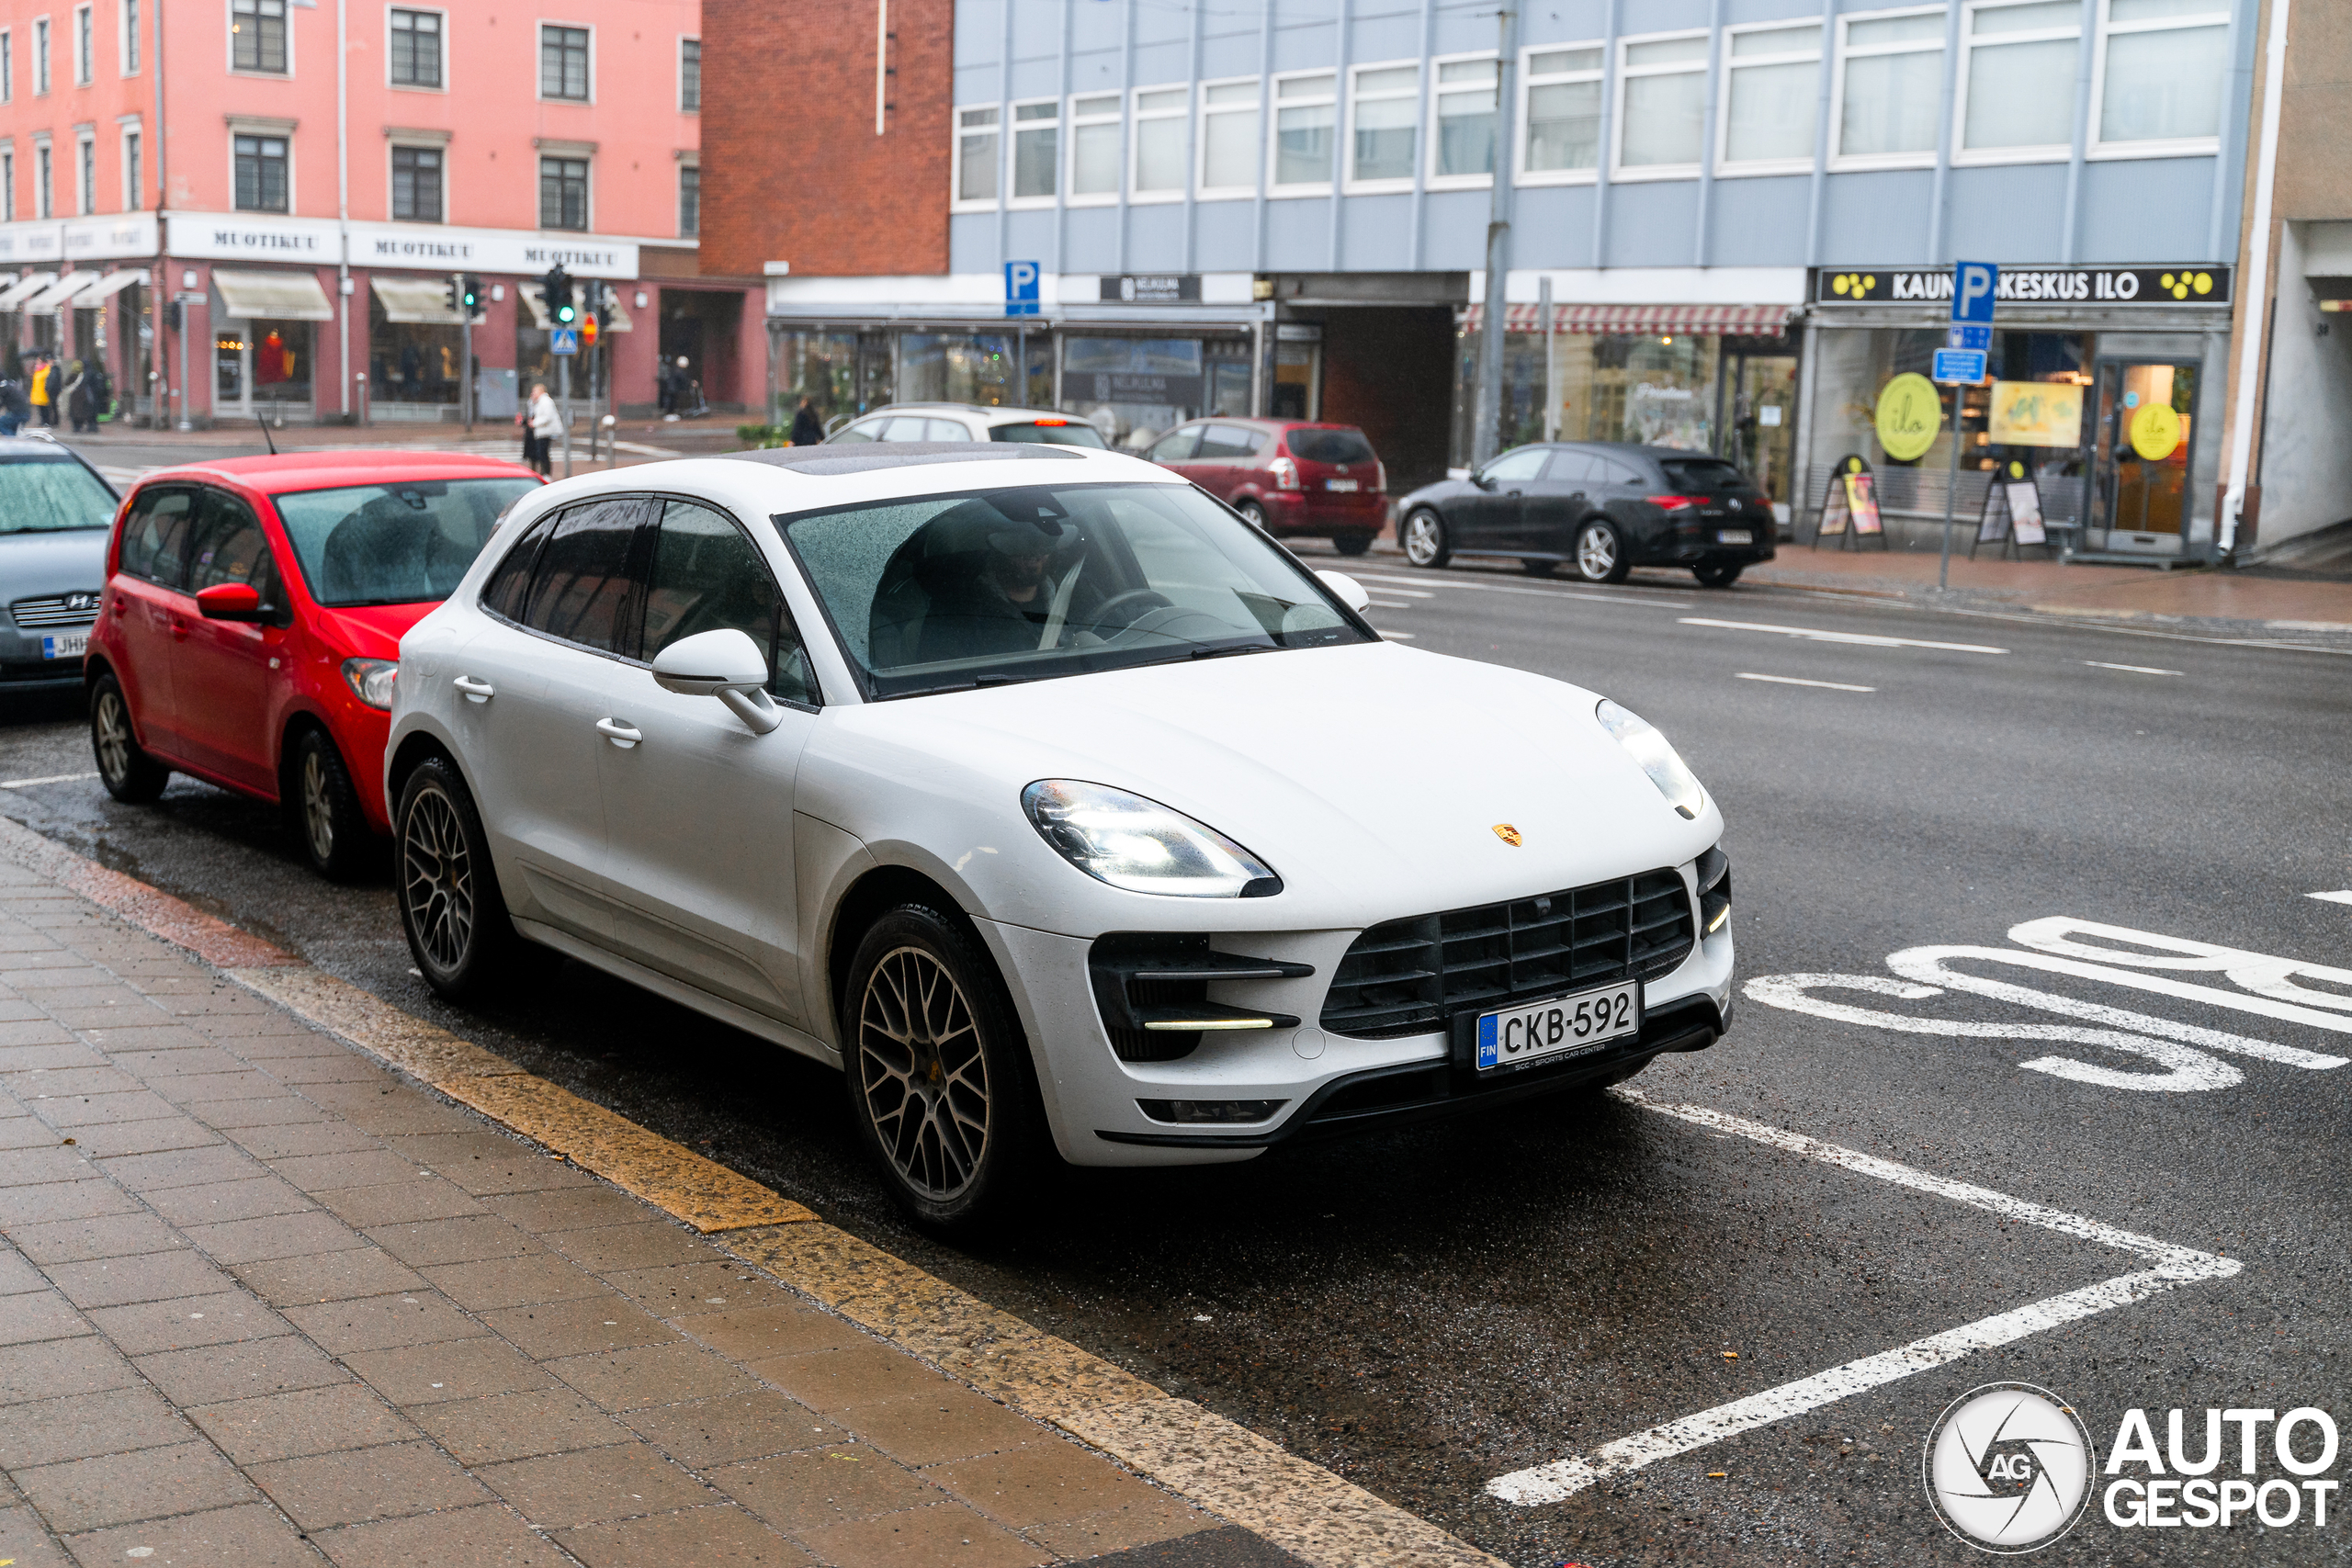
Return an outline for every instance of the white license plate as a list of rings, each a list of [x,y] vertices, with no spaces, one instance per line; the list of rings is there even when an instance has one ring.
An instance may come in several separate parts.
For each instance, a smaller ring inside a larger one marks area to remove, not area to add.
[[[1482,1073],[1592,1050],[1610,1041],[1637,1033],[1640,1027],[1639,983],[1627,982],[1566,997],[1483,1015],[1478,1019],[1476,1038],[1476,1068]]]
[[[1753,535],[1751,530],[1742,529],[1724,529],[1716,531],[1717,543],[1728,545],[1747,545],[1753,543]]]
[[[43,659],[81,658],[85,655],[89,639],[89,632],[85,631],[45,636],[42,639]]]
[[[1332,479],[1327,480],[1327,490],[1331,491],[1354,492],[1360,491],[1360,481],[1353,479]]]

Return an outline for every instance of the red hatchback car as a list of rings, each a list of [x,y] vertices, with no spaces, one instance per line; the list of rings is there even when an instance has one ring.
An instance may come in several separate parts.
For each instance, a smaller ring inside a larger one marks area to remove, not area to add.
[[[102,783],[118,800],[153,801],[175,771],[283,807],[313,869],[335,878],[357,870],[390,830],[379,784],[401,636],[454,590],[512,503],[542,482],[515,463],[441,454],[360,451],[243,458],[164,469],[142,478],[118,513],[107,557],[105,589],[85,665],[94,749]]]
[[[1385,471],[1363,431],[1351,425],[1279,420],[1211,417],[1180,424],[1152,446],[1148,458],[1182,475],[1276,536],[1306,536],[1329,537],[1341,555],[1364,554],[1386,522]]]

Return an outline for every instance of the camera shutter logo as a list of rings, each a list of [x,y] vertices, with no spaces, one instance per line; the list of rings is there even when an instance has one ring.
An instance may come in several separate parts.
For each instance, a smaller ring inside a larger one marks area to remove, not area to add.
[[[1963,1540],[1986,1551],[2003,1554],[2027,1553],[2050,1544],[2069,1532],[2087,1510],[2096,1455],[2088,1429],[2074,1410],[2047,1391],[2028,1383],[2003,1382],[1973,1389],[1949,1406],[1929,1430],[1923,1458],[1925,1488],[1939,1519]]]

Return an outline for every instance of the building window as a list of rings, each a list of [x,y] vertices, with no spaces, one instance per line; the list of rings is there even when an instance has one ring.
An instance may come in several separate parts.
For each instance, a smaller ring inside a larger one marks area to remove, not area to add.
[[[1525,140],[1521,173],[1526,175],[1562,175],[1598,169],[1603,84],[1602,50],[1596,48],[1531,51],[1526,62]]]
[[[700,222],[700,171],[697,164],[683,164],[679,171],[679,235],[684,238],[698,238]]]
[[[1491,178],[1495,164],[1498,106],[1498,62],[1491,58],[1439,62],[1432,107],[1433,129],[1431,177],[1438,182],[1482,183]]]
[[[700,111],[702,94],[700,44],[699,39],[684,39],[681,40],[680,65],[680,107],[683,112],[694,113]]]
[[[390,14],[390,80],[392,85],[438,89],[444,85],[443,61],[443,15],[437,12],[392,8]]]
[[[45,142],[36,144],[37,217],[44,220],[55,217],[53,197],[53,175],[51,146]]]
[[[1138,200],[1179,198],[1186,186],[1191,96],[1189,87],[1139,89],[1135,96],[1133,194]]]
[[[17,215],[17,207],[15,185],[16,170],[13,150],[0,150],[0,221],[14,220]]]
[[[391,217],[396,220],[439,223],[445,220],[444,186],[445,155],[439,148],[433,147],[395,146],[390,150],[392,183]]]
[[[1258,185],[1262,159],[1261,130],[1261,83],[1255,79],[1204,85],[1202,93],[1200,183],[1203,196],[1253,194]]]
[[[137,211],[143,209],[142,138],[138,130],[126,130],[122,136],[123,208],[124,211]]]
[[[121,73],[127,76],[138,74],[141,68],[141,13],[139,0],[120,0],[120,48]]]
[[[2228,10],[2211,0],[2106,0],[2106,28],[2097,138],[2105,150],[2133,143],[2209,142],[2219,135],[2227,59]]]
[[[1277,79],[1275,90],[1275,138],[1273,186],[1277,190],[1327,190],[1332,179],[1336,144],[1336,76],[1330,72]]]
[[[1704,35],[1623,42],[1621,56],[1621,81],[1615,164],[1621,173],[1667,175],[1697,172],[1703,148],[1709,39]]]
[[[542,156],[540,163],[540,204],[539,225],[542,229],[585,231],[589,227],[588,193],[589,164],[584,158]]]
[[[1718,163],[1727,167],[1780,168],[1810,167],[1815,153],[1821,32],[1818,22],[1801,25],[1747,29],[1727,33],[1724,110],[1720,117]]]
[[[1897,16],[1841,18],[1835,156],[1842,162],[1906,163],[1931,160],[1936,150],[1947,13],[1940,9]]]
[[[590,96],[590,36],[589,29],[543,25],[540,30],[540,96],[544,98],[587,102]]]
[[[77,85],[88,85],[94,80],[95,65],[95,40],[93,6],[85,4],[74,10],[73,19],[73,39],[74,80]]]
[[[35,18],[33,37],[33,57],[35,91],[37,95],[45,95],[51,90],[51,22],[47,17]]]
[[[957,112],[957,130],[955,152],[956,171],[955,181],[956,199],[960,203],[992,203],[997,199],[1000,129],[1000,111],[996,107],[963,108]]]
[[[13,102],[13,29],[0,28],[0,103]]]
[[[1352,73],[1350,111],[1351,143],[1349,179],[1351,185],[1409,181],[1413,175],[1419,116],[1419,65],[1357,67]]]
[[[2026,4],[1970,6],[1964,23],[1962,152],[2064,156],[2072,144],[2075,102],[2075,83],[2082,8],[2076,0],[2032,0]]]
[[[95,136],[85,133],[76,139],[76,208],[79,215],[87,216],[96,211],[96,183]]]
[[[1074,98],[1070,105],[1070,197],[1073,202],[1114,200],[1120,189],[1122,139],[1122,96],[1114,93]]]
[[[1012,197],[1015,201],[1050,200],[1056,193],[1058,152],[1058,101],[1015,105],[1013,111],[1013,168]]]
[[[283,74],[288,71],[288,62],[286,0],[232,0],[232,66],[236,70]]]
[[[237,210],[284,212],[289,211],[288,146],[287,140],[280,136],[239,134],[233,138],[234,202]]]

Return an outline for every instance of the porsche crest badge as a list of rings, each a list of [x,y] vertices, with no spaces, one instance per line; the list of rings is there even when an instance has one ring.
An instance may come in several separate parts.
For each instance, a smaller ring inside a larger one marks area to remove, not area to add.
[[[1522,846],[1522,836],[1519,829],[1508,823],[1493,824],[1492,831],[1504,842],[1514,848]]]

